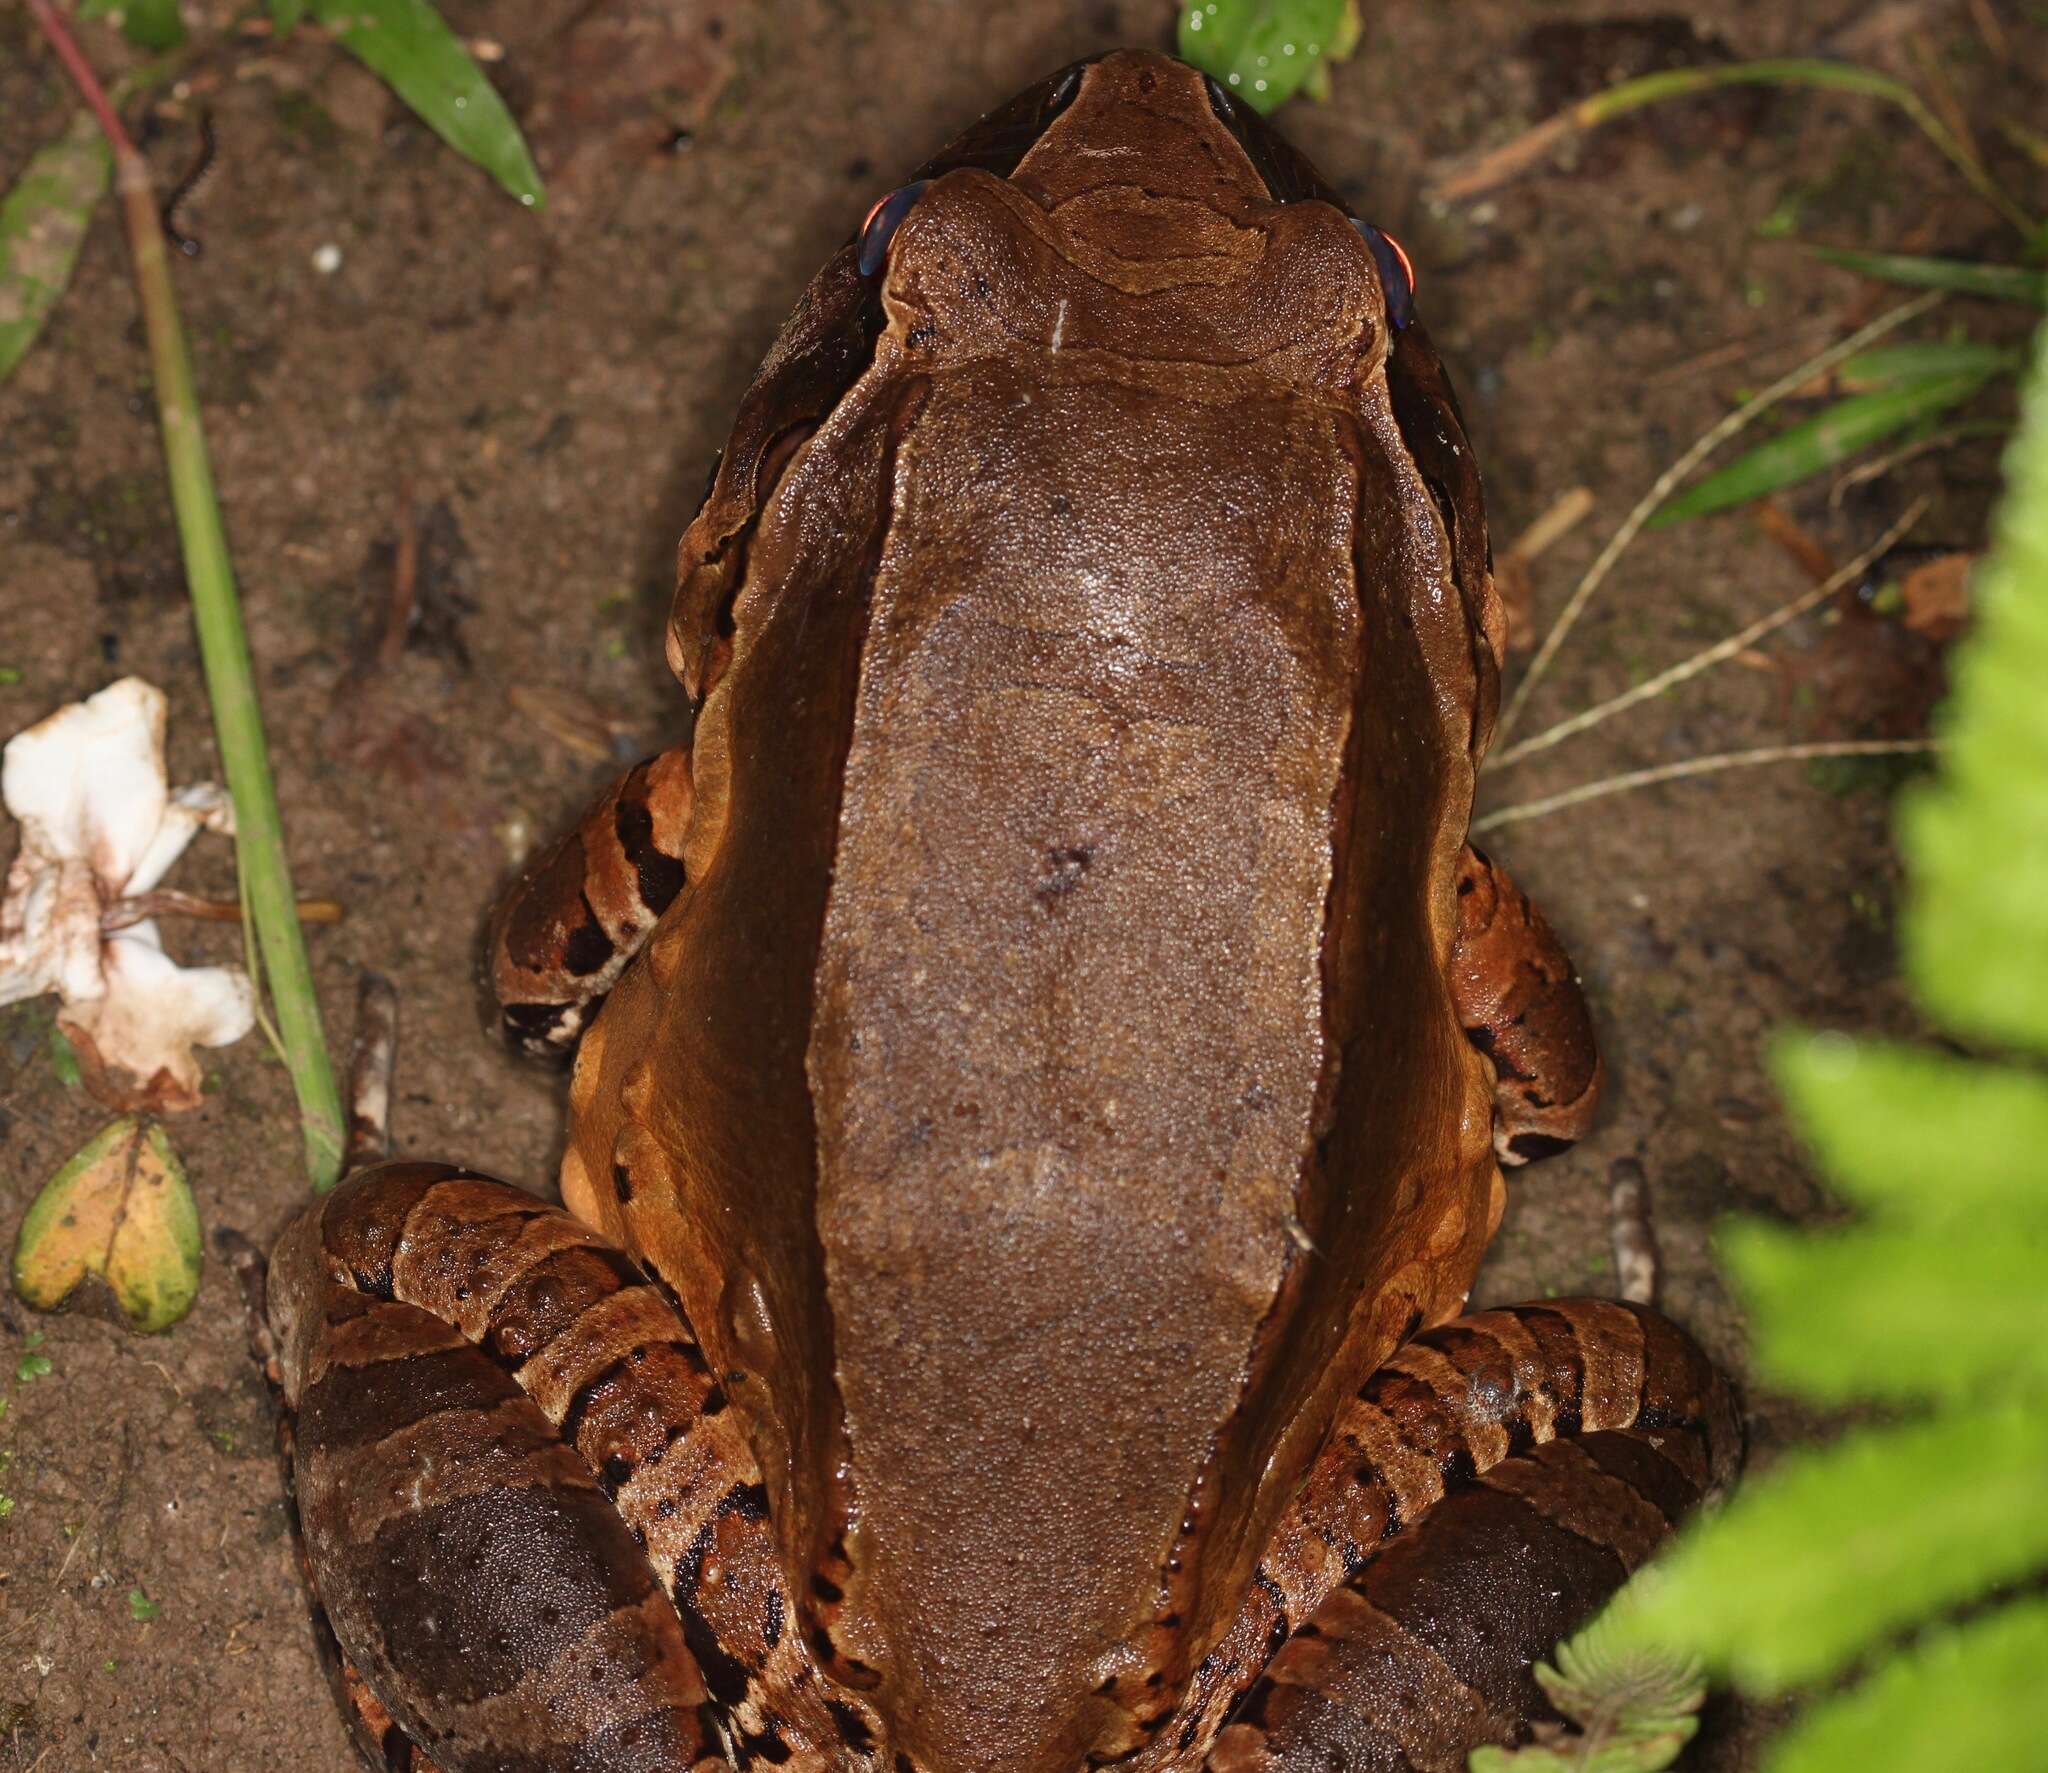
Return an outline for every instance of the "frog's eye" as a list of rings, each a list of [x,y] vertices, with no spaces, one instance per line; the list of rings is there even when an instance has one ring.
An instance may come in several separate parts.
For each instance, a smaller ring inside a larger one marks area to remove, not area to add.
[[[1396,239],[1373,226],[1354,218],[1353,224],[1367,243],[1375,259],[1384,291],[1389,322],[1397,330],[1405,328],[1413,318],[1413,303],[1416,281],[1411,260]]]
[[[900,188],[879,200],[870,210],[862,226],[858,254],[858,270],[863,277],[873,277],[885,264],[890,243],[897,228],[927,187],[929,180],[920,180]]]

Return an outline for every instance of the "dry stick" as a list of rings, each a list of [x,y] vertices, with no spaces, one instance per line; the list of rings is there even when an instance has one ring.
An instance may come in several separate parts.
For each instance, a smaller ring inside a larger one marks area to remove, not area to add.
[[[115,933],[149,919],[161,917],[184,917],[207,922],[239,922],[247,915],[242,902],[213,899],[174,889],[156,889],[113,901],[102,912],[100,923],[102,935]],[[344,908],[333,900],[299,899],[295,911],[302,922],[330,924],[343,920]]]
[[[1701,461],[1768,409],[1876,339],[1929,311],[1946,297],[1938,290],[1905,302],[1802,364],[1716,423],[1666,469],[1629,514],[1575,590],[1520,681],[1497,727],[1496,741],[1504,741],[1563,642],[1622,553],[1656,510]]]
[[[343,1171],[346,1175],[389,1158],[391,1151],[390,1113],[398,1026],[398,1000],[394,985],[384,975],[365,968],[358,981],[357,1017],[349,1072],[350,1112]]]
[[[1984,438],[2009,438],[2013,428],[2011,424],[1994,421],[1968,421],[1947,428],[1899,447],[1877,458],[1846,468],[1836,479],[1829,492],[1829,509],[1838,511],[1846,494],[1857,486],[1882,477],[1923,455],[1943,450],[1963,442]]]
[[[148,339],[167,468],[222,766],[236,812],[238,867],[264,962],[271,976],[279,1037],[299,1106],[307,1172],[317,1190],[333,1185],[342,1155],[342,1114],[326,1052],[292,885],[247,642],[205,443],[191,365],[179,322],[150,174],[51,0],[27,0],[29,11],[107,136]]]
[[[1742,752],[1709,755],[1604,778],[1542,798],[1501,808],[1473,820],[1469,829],[1475,834],[1512,823],[1522,822],[1598,798],[1643,787],[1740,768],[1781,762],[1843,757],[1923,754],[1940,748],[1933,740],[1832,741],[1766,747]]]
[[[1504,767],[1588,729],[1641,702],[1653,698],[1738,653],[1822,603],[1854,581],[1895,546],[1924,513],[1930,501],[1922,498],[1860,555],[1811,589],[1733,634],[1625,692],[1562,721],[1530,739],[1508,748],[1496,758],[1496,767]]]
[[[1609,1173],[1610,1236],[1615,1259],[1619,1298],[1627,1302],[1653,1306],[1657,1292],[1659,1257],[1651,1215],[1649,1185],[1643,1165],[1634,1157],[1621,1157],[1612,1162]]]

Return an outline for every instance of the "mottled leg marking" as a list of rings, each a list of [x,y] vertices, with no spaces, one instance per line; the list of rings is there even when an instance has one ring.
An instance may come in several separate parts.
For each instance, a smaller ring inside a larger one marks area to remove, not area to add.
[[[642,762],[599,796],[577,825],[529,864],[503,901],[490,929],[486,983],[511,1044],[537,1056],[565,1056],[658,919],[686,883],[680,853],[693,802],[690,750],[681,744]]]
[[[1729,1386],[1684,1333],[1650,1309],[1583,1299],[1478,1313],[1417,1336],[1376,1373],[1341,1416],[1298,1501],[1276,1529],[1240,1617],[1199,1671],[1170,1734],[1173,1768],[1205,1762],[1219,1773],[1271,1768],[1462,1769],[1471,1746],[1513,1740],[1546,1711],[1530,1665],[1590,1615],[1690,1506],[1730,1482],[1740,1455],[1739,1417]]]
[[[311,1586],[331,1625],[357,1739],[375,1766],[407,1766],[379,1715],[451,1773],[486,1767],[536,1773],[677,1773],[759,1758],[819,1773],[869,1764],[848,1741],[877,1742],[876,1721],[823,1697],[790,1619],[757,1469],[688,1324],[628,1259],[569,1216],[503,1183],[434,1165],[396,1163],[361,1173],[312,1206],[284,1235],[273,1262],[268,1310]]]
[[[1462,858],[1456,889],[1458,918],[1450,970],[1453,997],[1468,1038],[1490,1058],[1496,1070],[1495,1147],[1502,1164],[1516,1165],[1557,1153],[1582,1138],[1591,1126],[1603,1076],[1588,1007],[1568,956],[1549,924],[1505,871],[1468,844]]]

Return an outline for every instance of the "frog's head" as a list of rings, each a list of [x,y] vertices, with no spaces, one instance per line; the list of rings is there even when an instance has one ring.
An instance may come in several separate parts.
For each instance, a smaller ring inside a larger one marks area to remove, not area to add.
[[[1299,381],[1305,368],[1339,381],[1376,369],[1411,312],[1412,283],[1404,259],[1383,233],[1355,220],[1297,156],[1215,80],[1160,54],[1126,50],[1065,69],[998,112],[873,209],[859,241],[861,271],[877,281],[896,334],[914,357],[936,364],[1026,342],[1223,368],[1267,366]]]

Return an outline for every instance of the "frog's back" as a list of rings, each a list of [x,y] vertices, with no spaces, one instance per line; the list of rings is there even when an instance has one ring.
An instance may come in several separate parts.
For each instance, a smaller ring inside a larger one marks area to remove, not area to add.
[[[754,1425],[810,1638],[829,1676],[870,1690],[898,1747],[923,1768],[1059,1769],[1138,1750],[1234,1607],[1257,1546],[1343,1390],[1413,1318],[1454,1309],[1485,1231],[1486,1089],[1443,991],[1450,872],[1469,799],[1476,645],[1446,529],[1389,405],[1371,263],[1334,209],[1271,205],[1235,142],[1162,84],[1198,78],[1154,57],[1099,63],[1070,111],[1006,182],[972,171],[935,183],[901,228],[873,363],[829,413],[760,456],[763,487],[701,721],[693,883],[599,1029],[621,1087],[579,1086],[579,1144],[611,1141],[621,1228],[675,1287]],[[656,1194],[680,1231],[636,1218]]]

